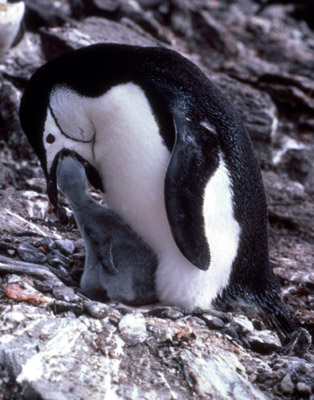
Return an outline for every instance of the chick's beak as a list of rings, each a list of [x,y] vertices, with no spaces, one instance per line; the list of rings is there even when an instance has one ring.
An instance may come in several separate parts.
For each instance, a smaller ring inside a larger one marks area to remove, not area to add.
[[[58,202],[57,177],[56,173],[57,169],[58,163],[61,159],[65,157],[70,156],[78,160],[83,165],[85,169],[86,175],[91,185],[97,190],[104,192],[104,188],[101,177],[95,167],[93,166],[86,160],[76,152],[72,150],[67,149],[63,149],[57,153],[55,157],[49,172],[46,174],[47,186],[47,191],[48,197],[53,207],[55,213],[58,215],[60,214],[60,208]]]

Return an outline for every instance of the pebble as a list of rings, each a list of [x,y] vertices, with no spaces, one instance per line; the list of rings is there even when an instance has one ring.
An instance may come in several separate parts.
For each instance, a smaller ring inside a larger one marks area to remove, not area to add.
[[[54,250],[52,250],[52,251],[48,258],[48,262],[51,266],[56,267],[57,267],[60,265],[61,265],[66,268],[69,268],[70,264],[69,259],[58,250],[56,249]]]
[[[108,305],[93,301],[85,301],[83,304],[85,310],[93,317],[97,319],[101,319],[106,317],[107,315],[108,317]]]
[[[288,394],[292,394],[294,390],[294,384],[292,380],[291,374],[287,373],[289,374],[286,374],[282,381],[281,380],[280,387],[284,393],[288,395]]]
[[[234,317],[233,322],[235,326],[238,333],[246,334],[254,331],[254,326],[252,322],[247,318],[243,316],[236,316],[238,317]]]
[[[209,314],[213,316],[221,319],[225,324],[230,322],[233,320],[233,316],[231,313],[219,311],[214,309],[203,311],[205,310],[200,309],[196,309],[195,311],[194,309],[193,315],[201,316],[201,318],[203,314],[209,315]]]
[[[39,280],[33,279],[35,289],[41,292],[42,293],[52,293],[52,287],[48,284]]]
[[[62,253],[67,256],[73,254],[73,253],[75,249],[75,247],[74,242],[68,239],[59,239],[54,242],[56,246],[61,252]]]
[[[144,316],[140,313],[131,313],[123,316],[120,321],[118,326],[121,336],[124,341],[129,346],[134,346],[140,343],[145,342],[147,338],[147,334],[146,323]]]
[[[231,325],[227,326],[223,329],[223,333],[229,336],[234,339],[239,339],[239,337],[235,327],[233,324],[229,324]]]
[[[176,320],[180,318],[183,318],[184,316],[183,312],[179,308],[173,307],[158,307],[149,311],[148,315],[160,318],[167,318],[172,320]]]
[[[299,394],[307,397],[311,395],[312,389],[311,391],[311,386],[307,384],[302,382],[298,382],[296,387]]]
[[[206,323],[207,327],[210,329],[218,330],[223,329],[225,325],[223,321],[219,318],[209,314],[205,314],[205,312],[202,316],[202,318]]]
[[[42,247],[47,251],[49,251],[55,248],[55,244],[53,240],[53,239],[46,237],[48,238],[45,238],[41,239],[34,243],[34,246],[37,248]]]
[[[67,302],[76,302],[80,301],[80,297],[76,294],[74,292],[72,288],[62,285],[63,286],[54,287],[52,291],[54,296],[57,300],[61,300]]]
[[[21,259],[21,260],[32,263],[37,263],[42,264],[46,262],[47,261],[47,257],[37,249],[33,246],[25,243],[26,244],[20,244],[17,249],[18,254]]]
[[[4,319],[5,322],[9,322],[20,323],[26,319],[25,315],[22,312],[18,311],[14,311],[7,314]]]
[[[253,351],[255,351],[264,354],[270,354],[275,351],[279,351],[282,348],[281,343],[277,335],[273,332],[266,330],[262,331],[253,331],[247,334],[246,339]]]
[[[53,305],[53,309],[55,313],[55,314],[66,313],[70,312],[74,314],[77,316],[83,315],[84,312],[83,307],[82,305],[68,302],[64,301],[57,300]]]
[[[75,285],[75,283],[72,279],[68,272],[63,267],[59,268],[61,266],[58,266],[58,268],[51,267],[49,268],[51,272],[57,276],[60,280],[69,285]]]
[[[312,343],[312,339],[310,334],[307,330],[303,328],[299,328],[299,329],[293,332],[290,339],[289,343],[285,346],[283,350],[283,354],[288,355],[294,356],[301,357],[308,351]]]

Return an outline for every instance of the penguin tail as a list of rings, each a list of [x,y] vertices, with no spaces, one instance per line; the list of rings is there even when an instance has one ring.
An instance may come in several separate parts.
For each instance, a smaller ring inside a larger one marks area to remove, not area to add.
[[[253,316],[259,315],[266,324],[277,332],[284,344],[291,336],[293,332],[300,328],[299,327],[287,306],[283,304],[276,290],[269,290],[266,292],[256,292],[254,293],[246,291],[243,287],[234,287],[234,286],[225,289],[222,293],[215,301],[214,306],[218,309],[226,312],[242,310],[246,315]]]

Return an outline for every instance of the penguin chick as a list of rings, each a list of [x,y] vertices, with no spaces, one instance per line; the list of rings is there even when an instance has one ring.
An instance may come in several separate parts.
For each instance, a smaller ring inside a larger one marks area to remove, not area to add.
[[[77,160],[68,156],[59,161],[57,169],[57,180],[59,188],[69,201],[85,243],[86,253],[86,258],[84,270],[80,284],[83,294],[95,300],[105,301],[110,299],[131,305],[141,305],[150,304],[157,301],[155,293],[155,273],[157,265],[157,258],[149,247],[115,214],[106,207],[99,204],[88,195],[88,182],[83,165]]]
[[[24,14],[25,9],[25,5],[23,1],[16,3],[9,3],[4,0],[0,0],[0,54],[3,53],[12,46],[19,32]]]

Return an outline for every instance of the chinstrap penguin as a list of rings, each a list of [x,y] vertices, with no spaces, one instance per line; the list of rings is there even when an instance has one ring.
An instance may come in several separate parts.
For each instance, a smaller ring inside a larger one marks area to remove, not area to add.
[[[47,179],[47,189],[50,200],[57,210],[56,169],[58,154],[64,149],[75,151],[85,160],[89,180],[96,187],[104,190],[104,202],[148,244],[157,255],[156,288],[159,301],[191,311],[197,307],[205,309],[222,299],[238,297],[257,304],[274,317],[283,329],[289,331],[293,324],[278,296],[278,287],[269,262],[268,245],[267,207],[260,171],[249,136],[238,114],[199,68],[176,52],[158,47],[141,47],[112,44],[97,44],[71,52],[47,63],[34,74],[25,90],[21,103],[20,116],[22,126],[40,160]]]
[[[131,305],[145,305],[157,302],[155,287],[155,273],[157,265],[157,259],[151,249],[116,215],[106,207],[97,203],[88,193],[88,183],[85,170],[81,163],[72,156],[60,157],[57,168],[57,182],[61,191],[66,197],[70,204],[85,244],[86,252],[85,266],[80,285],[83,294],[93,299],[103,301],[112,300]]]

